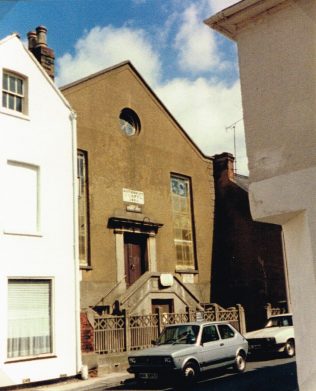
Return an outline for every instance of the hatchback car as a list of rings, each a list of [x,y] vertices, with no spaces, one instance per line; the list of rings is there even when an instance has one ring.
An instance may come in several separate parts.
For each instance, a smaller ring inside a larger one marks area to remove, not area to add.
[[[295,347],[294,328],[291,314],[274,315],[268,319],[264,328],[250,332],[245,334],[249,344],[249,349],[252,354],[259,353],[284,353],[288,357],[293,357],[295,354]]]
[[[191,382],[196,379],[199,374],[207,370],[223,367],[234,367],[237,372],[244,372],[246,365],[246,360],[248,349],[248,342],[235,328],[228,323],[224,322],[191,322],[189,323],[166,326],[164,330],[156,342],[154,347],[131,353],[128,358],[129,364],[128,372],[135,374],[135,379],[142,380],[174,379],[176,374],[178,379],[185,379]]]

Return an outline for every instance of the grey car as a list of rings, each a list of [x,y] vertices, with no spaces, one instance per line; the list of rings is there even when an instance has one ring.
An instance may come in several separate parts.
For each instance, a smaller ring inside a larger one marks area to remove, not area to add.
[[[223,367],[232,367],[238,372],[244,372],[246,365],[246,359],[248,351],[248,342],[233,326],[226,322],[191,322],[188,323],[166,326],[162,333],[156,342],[154,347],[131,353],[128,358],[129,364],[128,372],[135,374],[137,380],[175,379],[175,374],[179,379],[184,379],[191,382],[197,378],[201,372],[212,369]]]

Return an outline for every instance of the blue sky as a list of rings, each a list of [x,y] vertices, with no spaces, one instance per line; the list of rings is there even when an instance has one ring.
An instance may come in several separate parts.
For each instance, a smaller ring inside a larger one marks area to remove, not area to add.
[[[211,155],[225,151],[234,153],[233,131],[225,128],[238,120],[236,127],[237,153],[237,168],[240,173],[247,173],[247,165],[244,142],[241,102],[236,45],[207,27],[202,21],[225,7],[237,2],[237,0],[65,0],[0,0],[0,38],[15,32],[19,32],[22,40],[26,40],[26,34],[40,24],[48,28],[48,46],[54,49],[56,57],[56,84],[62,85],[125,60],[130,60],[183,127],[205,154]]]

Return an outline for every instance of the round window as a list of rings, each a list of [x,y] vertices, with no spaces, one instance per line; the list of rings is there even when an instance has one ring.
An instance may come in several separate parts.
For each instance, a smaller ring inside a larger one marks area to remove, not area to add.
[[[128,136],[132,136],[138,134],[140,131],[141,125],[140,120],[137,114],[132,110],[128,108],[124,108],[121,112],[119,117],[120,121],[120,126],[123,132]]]

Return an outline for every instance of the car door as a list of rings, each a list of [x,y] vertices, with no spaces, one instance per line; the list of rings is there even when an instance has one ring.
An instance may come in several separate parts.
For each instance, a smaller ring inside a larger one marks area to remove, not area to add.
[[[204,370],[213,367],[221,366],[226,359],[225,354],[224,344],[220,338],[216,325],[204,325],[202,332],[201,343],[202,350],[201,355],[202,358],[201,363],[201,369]]]
[[[238,346],[238,341],[236,332],[227,324],[221,324],[217,326],[218,328],[221,339],[222,345],[224,349],[226,359],[233,362],[235,358],[236,354],[236,350]]]

